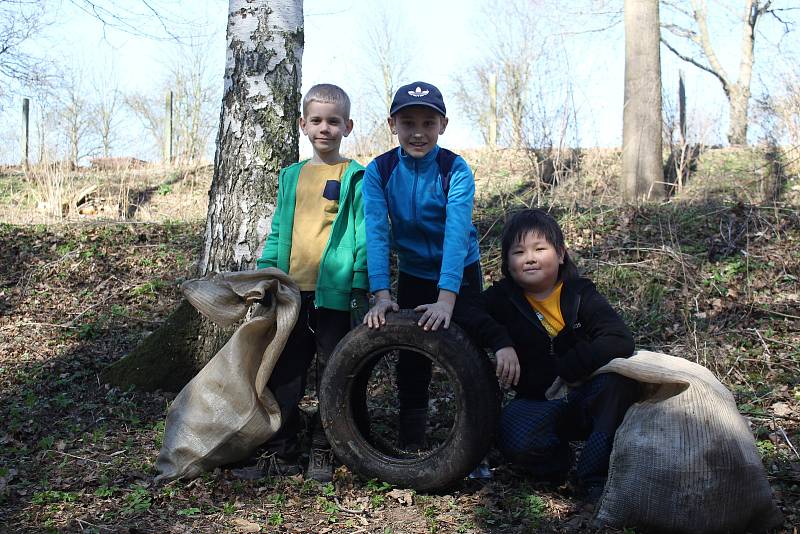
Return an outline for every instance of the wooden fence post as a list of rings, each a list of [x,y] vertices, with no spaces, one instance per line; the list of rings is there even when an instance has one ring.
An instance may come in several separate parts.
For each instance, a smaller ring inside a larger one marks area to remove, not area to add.
[[[680,68],[679,73],[678,102],[679,110],[679,127],[681,138],[681,145],[686,146],[686,99],[684,75],[684,71]]]
[[[21,164],[26,171],[29,167],[29,111],[30,103],[29,98],[23,98],[22,105],[22,127],[20,144],[21,142]]]
[[[173,91],[169,90],[166,94],[165,107],[164,140],[164,162],[167,164],[172,164],[174,155],[173,152]]]
[[[497,138],[497,76],[495,73],[491,73],[489,77],[489,98],[490,110],[488,139],[489,145],[492,149],[496,146]]]

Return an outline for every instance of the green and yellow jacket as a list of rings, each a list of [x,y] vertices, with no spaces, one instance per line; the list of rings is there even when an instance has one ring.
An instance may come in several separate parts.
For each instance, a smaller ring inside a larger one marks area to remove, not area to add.
[[[368,289],[366,254],[366,245],[361,185],[364,169],[358,162],[352,159],[341,179],[338,213],[332,225],[329,238],[321,257],[315,296],[315,306],[344,311],[350,311],[351,293],[353,289]],[[259,268],[276,267],[288,273],[292,247],[292,232],[294,220],[296,187],[301,168],[309,160],[305,160],[280,170],[276,209],[272,221],[271,230],[257,264]]]

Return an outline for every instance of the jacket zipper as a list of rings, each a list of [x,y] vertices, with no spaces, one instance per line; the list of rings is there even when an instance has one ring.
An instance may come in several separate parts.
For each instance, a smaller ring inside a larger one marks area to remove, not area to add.
[[[419,179],[419,163],[417,159],[414,159],[414,180],[412,192],[412,212],[414,223],[421,235],[426,245],[427,253],[427,259],[432,262],[433,256],[429,239],[422,226],[417,215],[417,190]]]
[[[418,182],[418,164],[416,160],[414,160],[414,171],[415,169],[414,180],[412,190],[412,212],[413,220],[417,223],[417,203],[416,194]]]
[[[551,337],[538,318],[534,313],[532,318],[531,315],[531,308],[529,303],[525,302],[528,307],[524,307],[513,297],[512,301],[518,309],[523,312],[523,314],[535,327],[549,337],[550,349],[549,354],[552,356],[556,356],[554,348],[554,342],[556,338],[560,336],[563,332],[567,330],[568,326],[566,323],[564,329],[555,336]],[[580,297],[577,304],[580,305]]]
[[[349,166],[344,172],[340,180],[343,187],[340,190],[340,196],[339,209],[332,223],[330,232],[319,264],[317,282],[315,289],[315,293],[319,292],[320,283],[322,279],[323,266],[327,257],[337,224],[341,215],[343,212],[342,199],[347,198],[345,194],[343,197],[342,193],[347,193],[350,185],[350,180],[348,179],[346,185],[344,182],[348,174]],[[314,300],[314,309],[318,308],[316,297]]]

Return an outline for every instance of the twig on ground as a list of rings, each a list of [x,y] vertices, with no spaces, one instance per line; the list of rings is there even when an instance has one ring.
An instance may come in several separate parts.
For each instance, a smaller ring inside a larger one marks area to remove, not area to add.
[[[75,329],[78,327],[61,324],[45,323],[37,322],[23,321],[18,324],[28,326],[43,326],[59,328],[71,329]]]
[[[745,412],[740,412],[746,417],[752,419],[756,419],[766,421],[772,421],[776,418],[796,422],[800,422],[800,418],[784,415],[771,414],[768,416]]]
[[[98,302],[88,307],[81,312],[69,321],[65,323],[63,323],[62,327],[68,327],[72,325],[79,319],[88,312],[93,309],[107,302],[107,301],[116,296],[112,293],[108,293],[105,298]],[[101,282],[96,286],[96,290],[102,287],[110,280],[115,279],[120,281],[117,277],[112,275]],[[128,285],[124,285],[121,289],[121,291],[126,291],[133,286]]]
[[[765,308],[757,307],[756,309],[767,313],[787,318],[791,319],[800,320],[800,316],[796,316],[779,312]]]
[[[783,427],[779,426],[778,427],[784,439],[789,447],[794,453],[797,458],[800,459],[800,455],[797,450],[792,443],[789,438]]]
[[[743,353],[739,352],[734,362],[727,372],[723,378],[723,379],[727,379],[731,372],[735,369],[741,358]]]
[[[479,245],[483,240],[494,227],[500,220],[501,217],[497,217],[492,223],[486,231],[481,237],[478,242],[479,242]]]
[[[333,497],[336,504],[341,511],[355,515],[368,515],[369,511],[365,509],[357,510],[345,508],[341,503],[338,497]]]
[[[112,532],[114,529],[100,525],[94,524],[84,519],[76,518],[75,520],[77,521],[81,529],[81,532],[85,530],[83,526],[84,524],[89,526],[95,529],[102,530]]]
[[[75,455],[61,451],[51,449],[51,452],[55,452],[62,455],[77,459],[91,462],[103,465],[111,465],[111,462],[104,462],[88,458]]]
[[[754,331],[762,345],[764,350],[765,355],[765,359],[768,365],[771,364],[771,360],[772,354],[770,350],[768,345],[757,328],[753,328],[750,330]]]

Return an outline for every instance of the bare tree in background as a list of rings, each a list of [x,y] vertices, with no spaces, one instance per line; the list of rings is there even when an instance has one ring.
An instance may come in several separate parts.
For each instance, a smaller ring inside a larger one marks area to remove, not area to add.
[[[765,95],[757,101],[756,111],[767,141],[776,144],[785,144],[789,146],[789,150],[800,150],[800,76],[795,70],[796,62],[789,60],[785,71],[781,72],[781,82],[772,94]],[[796,157],[792,160],[797,161]]]
[[[409,51],[410,47],[404,44],[411,41],[407,29],[399,27],[396,19],[381,5],[376,5],[373,12],[372,21],[366,24],[363,47],[367,60],[363,70],[369,72],[367,92],[355,100],[355,108],[361,110],[362,115],[359,127],[354,132],[354,141],[359,145],[358,150],[365,153],[383,152],[394,146],[394,139],[386,123],[394,93],[401,85],[413,81],[405,79],[408,65],[410,61]]]
[[[531,86],[534,81],[534,70],[537,62],[542,61],[545,50],[541,33],[536,20],[536,12],[527,1],[513,0],[502,4],[502,13],[496,18],[486,18],[495,36],[490,42],[489,53],[498,73],[498,94],[501,123],[501,134],[512,147],[520,148],[524,146],[527,138],[526,126],[530,117],[531,105],[531,92],[537,92]]]
[[[125,97],[125,104],[139,121],[150,137],[152,149],[157,150],[164,145],[164,94],[168,91],[173,91],[173,107],[174,153],[178,161],[191,162],[201,159],[206,155],[216,126],[220,94],[219,84],[210,79],[210,68],[208,62],[209,51],[202,46],[192,43],[178,47],[178,52],[169,63],[167,77],[154,94],[131,93]]]
[[[490,94],[492,77],[496,75],[498,137],[505,146],[540,149],[560,144],[560,137],[566,130],[560,127],[570,115],[571,100],[563,98],[569,94],[568,68],[560,38],[551,31],[547,18],[548,5],[544,1],[510,0],[500,4],[492,3],[485,4],[476,32],[480,46],[475,62],[465,68],[463,74],[457,77],[456,100],[466,115],[479,125],[487,142],[489,124],[493,118],[492,101]]]
[[[785,31],[789,30],[789,24],[780,17],[782,12],[797,8],[785,3],[786,7],[779,7],[777,2],[770,0],[741,0],[741,33],[739,51],[740,56],[738,74],[735,79],[723,65],[712,40],[709,28],[709,12],[706,0],[684,0],[662,0],[666,8],[670,10],[676,21],[661,26],[690,47],[688,52],[681,51],[680,47],[662,35],[661,41],[670,51],[682,60],[714,76],[720,83],[730,106],[728,140],[731,145],[743,145],[747,143],[748,118],[748,108],[751,95],[751,82],[755,58],[754,51],[757,32],[757,24],[767,15],[773,16],[784,25]]]
[[[116,81],[116,76],[112,67],[101,71],[102,75],[93,81],[93,95],[92,128],[98,140],[103,157],[108,158],[111,154],[112,147],[118,136],[119,114],[123,99]]]
[[[783,81],[783,85],[774,99],[774,108],[779,122],[778,131],[776,137],[784,137],[789,144],[797,149],[800,145],[800,76],[796,71],[787,75]]]
[[[631,201],[661,198],[664,193],[662,151],[662,120],[659,27],[659,0],[625,0],[625,75],[623,121],[623,157],[622,190],[625,199]]]
[[[55,160],[57,151],[55,138],[59,128],[58,125],[59,121],[58,108],[45,104],[53,98],[48,90],[40,90],[35,93],[32,100],[35,113],[34,127],[37,156],[37,163],[42,164]]]
[[[59,2],[48,0],[0,0],[0,104],[12,93],[25,88],[30,89],[42,86],[58,75],[53,70],[53,63],[31,46],[32,40],[40,36],[48,26],[57,25],[64,17],[65,10],[73,9],[99,21],[106,29],[154,39],[167,39],[179,41],[196,32],[196,25],[189,12],[178,3],[170,0],[137,0],[121,2],[117,0],[66,0]]]
[[[298,160],[298,131],[303,43],[303,15],[302,0],[230,0],[227,37],[227,56],[222,108],[203,248],[198,263],[198,273],[202,275],[212,272],[245,270],[254,268],[269,229],[275,206],[279,169]],[[185,301],[161,328],[144,341],[135,351],[106,370],[103,377],[115,384],[134,385],[147,389],[161,388],[171,390],[182,387],[225,341],[230,332],[222,332],[197,314]]]
[[[497,67],[491,59],[483,59],[480,64],[469,66],[464,73],[456,77],[457,88],[453,96],[466,117],[474,124],[478,125],[485,145],[489,145],[492,141],[490,132],[493,123],[497,127],[498,114],[496,89],[497,83]]]
[[[133,114],[150,137],[151,147],[156,153],[160,153],[161,148],[164,143],[164,109],[163,94],[151,95],[140,93],[132,93],[124,96],[124,104]]]
[[[69,4],[87,16],[97,19],[107,29],[113,29],[131,35],[135,35],[160,40],[167,39],[179,41],[189,35],[186,31],[191,31],[191,13],[187,13],[182,7],[180,2],[173,2],[161,0],[138,0],[122,2],[118,0],[68,0]],[[40,2],[43,0],[31,0]]]
[[[38,86],[47,78],[50,63],[28,50],[27,46],[32,38],[38,34],[48,24],[47,19],[43,15],[41,0],[0,0],[0,105],[3,98],[8,97],[8,91],[13,82],[26,86]]]
[[[86,97],[87,93],[80,69],[74,67],[63,72],[61,86],[55,90],[58,108],[58,127],[66,138],[67,150],[67,157],[74,167],[78,166],[80,158],[88,154],[89,150],[85,145],[92,128],[92,110],[91,105]]]
[[[196,161],[202,158],[206,153],[213,135],[213,131],[216,124],[220,96],[219,85],[210,79],[209,50],[193,42],[186,46],[181,47],[179,54],[171,63],[169,70],[170,74],[171,88],[174,92],[173,111],[175,154],[179,161]]]

